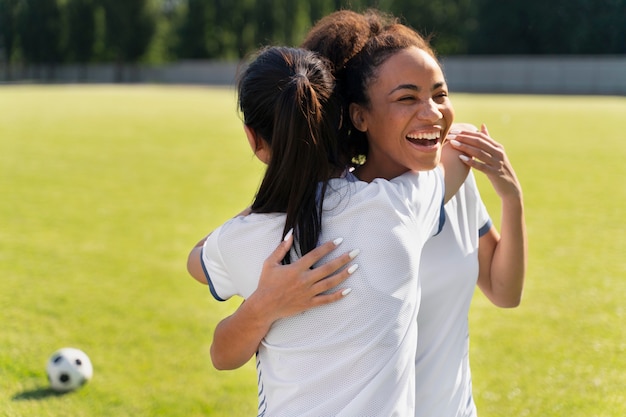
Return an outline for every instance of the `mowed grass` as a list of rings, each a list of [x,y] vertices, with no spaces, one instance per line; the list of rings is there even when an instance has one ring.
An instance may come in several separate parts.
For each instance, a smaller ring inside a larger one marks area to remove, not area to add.
[[[469,120],[475,123],[486,122],[492,136],[503,143],[523,185],[529,241],[529,265],[524,297],[520,307],[512,310],[495,309],[478,291],[470,313],[471,357],[476,402],[481,416],[559,416],[601,417],[626,415],[626,218],[626,137],[622,128],[626,107],[626,97],[485,96],[472,95],[457,98],[457,120]],[[494,218],[499,220],[499,202],[483,176],[478,176],[482,194]]]
[[[186,254],[199,238],[250,203],[263,169],[253,157],[243,134],[232,89],[147,86],[5,86],[0,88],[0,324],[0,416],[240,416],[256,414],[256,378],[253,362],[238,371],[218,372],[210,365],[209,350],[214,325],[238,306],[238,301],[218,303],[185,272]],[[617,97],[576,97],[453,94],[458,121],[487,124],[492,136],[504,144],[524,187],[530,245],[529,267],[523,304],[515,310],[496,309],[478,292],[471,310],[471,355],[475,397],[481,417],[522,416],[626,416],[626,334],[624,302],[626,291],[626,220],[626,136],[622,133],[626,99]],[[63,396],[49,392],[44,369],[49,355],[61,346],[81,347],[92,359],[95,377],[86,387]],[[497,225],[500,205],[488,182],[477,173],[484,198]]]

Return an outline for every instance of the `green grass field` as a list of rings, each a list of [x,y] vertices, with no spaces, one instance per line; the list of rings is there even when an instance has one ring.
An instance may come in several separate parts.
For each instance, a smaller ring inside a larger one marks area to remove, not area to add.
[[[250,203],[263,170],[248,148],[235,107],[235,95],[232,89],[147,86],[0,86],[0,324],[0,417],[251,416],[256,412],[256,377],[252,362],[238,371],[218,372],[210,365],[209,350],[213,327],[239,303],[219,303],[185,273],[186,254],[199,238]],[[482,95],[453,94],[458,121],[487,124],[492,136],[504,144],[524,187],[530,248],[530,261],[523,304],[515,310],[496,309],[478,292],[471,310],[471,355],[475,395],[480,417],[526,416],[619,417],[626,415],[626,184],[626,138],[622,121],[626,112],[626,98]],[[92,359],[95,377],[86,387],[63,396],[49,391],[44,366],[51,352],[64,346],[81,347]],[[483,177],[478,176],[483,196],[497,225],[499,217],[498,200]]]

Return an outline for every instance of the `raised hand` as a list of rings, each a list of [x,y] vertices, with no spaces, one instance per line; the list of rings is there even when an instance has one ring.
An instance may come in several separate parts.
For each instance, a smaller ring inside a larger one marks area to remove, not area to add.
[[[450,132],[449,141],[452,146],[463,153],[460,157],[467,165],[485,174],[491,182],[494,189],[501,199],[509,197],[521,198],[522,192],[520,183],[508,158],[503,145],[491,138],[485,124],[482,125],[480,131],[476,130],[472,125],[464,124],[453,125],[453,130]]]
[[[485,125],[482,125],[480,131],[472,125],[460,124],[454,126],[449,137],[451,145],[462,153],[459,157],[469,166],[486,174],[501,200],[501,225],[500,234],[494,226],[480,238],[479,249],[479,270],[478,285],[486,296],[496,305],[503,307],[516,307],[521,302],[527,259],[527,243],[522,190],[517,177],[502,145],[491,138]]]

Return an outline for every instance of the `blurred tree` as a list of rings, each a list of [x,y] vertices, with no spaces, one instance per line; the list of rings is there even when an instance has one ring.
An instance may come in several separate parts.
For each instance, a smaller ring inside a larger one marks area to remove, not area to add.
[[[155,29],[149,46],[146,52],[142,57],[142,61],[156,64],[160,64],[177,59],[174,49],[177,43],[178,33],[174,30],[175,26],[182,16],[182,0],[150,0],[150,7],[154,15],[155,21]]]
[[[335,10],[337,10],[342,6],[336,7],[336,0],[312,0],[308,2],[309,10],[310,23],[314,24],[323,17]]]
[[[231,11],[231,31],[236,35],[236,39],[234,47],[234,52],[233,56],[240,57],[245,56],[248,52],[257,48],[259,46],[255,44],[255,22],[253,18],[256,0],[236,0],[241,6]]]
[[[143,60],[147,62],[163,62],[169,59],[238,59],[261,46],[271,44],[298,45],[313,24],[333,11],[343,9],[362,11],[370,7],[390,12],[431,39],[433,45],[440,55],[471,54],[626,54],[626,0],[507,0],[366,0],[0,0],[0,60],[7,62],[21,61],[28,65],[46,65],[51,71],[58,62],[114,61],[118,66],[118,79],[122,79],[124,66]]]
[[[17,10],[17,23],[16,27],[20,42],[22,56],[26,64],[43,64],[48,66],[48,74],[51,75],[54,69],[54,65],[60,62],[61,58],[60,50],[61,18],[60,10],[56,0],[19,0]]]
[[[554,25],[547,28],[551,32],[558,32],[562,44],[570,53],[579,54],[626,54],[626,0],[577,0],[577,4],[573,8],[571,3],[563,1],[559,2],[561,22],[557,22],[557,27],[563,21],[568,22],[569,30],[556,31]]]
[[[0,0],[0,50],[2,54],[1,60],[7,64],[7,77],[10,81],[12,77],[10,63],[17,44],[16,37],[17,34],[16,29],[17,10],[18,0]]]
[[[477,27],[472,33],[469,52],[483,54],[605,54],[626,53],[626,0],[555,0],[548,2],[541,0],[510,0],[505,8],[499,0],[477,0]]]
[[[207,2],[203,0],[187,0],[185,5],[182,7],[181,18],[177,25],[177,41],[174,47],[174,55],[180,58],[193,59],[204,59],[209,57],[207,46],[207,41],[209,34],[209,26],[211,22],[209,20],[209,6]]]
[[[210,14],[211,27],[208,36],[208,48],[210,57],[215,58],[219,57],[226,58],[233,54],[233,45],[236,37],[232,30],[233,21],[239,13],[245,13],[241,6],[241,2],[230,0],[214,0],[214,4]],[[241,28],[237,28],[234,30],[241,30]]]
[[[66,43],[67,57],[71,62],[76,62],[82,64],[90,62],[94,54],[94,47],[96,39],[96,9],[94,0],[67,0],[64,11],[65,11],[67,22],[67,39]]]
[[[389,11],[403,19],[404,23],[414,28],[423,35],[431,38],[431,42],[439,55],[462,54],[468,51],[468,35],[476,26],[475,8],[472,0],[441,0],[437,1],[427,0],[395,0],[389,7]]]
[[[255,34],[255,44],[260,45],[265,45],[275,43],[281,43],[282,39],[277,36],[277,27],[278,23],[275,18],[274,7],[273,0],[257,0],[255,7],[255,25],[256,29]]]
[[[256,0],[216,0],[215,18],[216,24],[215,30],[211,34],[211,43],[213,55],[229,59],[238,58],[242,57],[248,52],[255,49],[256,17]]]
[[[103,7],[105,15],[105,44],[107,49],[112,55],[117,66],[116,81],[124,81],[124,68],[126,64],[136,64],[147,51],[155,31],[155,17],[153,11],[148,8],[149,0],[127,0],[123,1],[113,0],[99,0]]]

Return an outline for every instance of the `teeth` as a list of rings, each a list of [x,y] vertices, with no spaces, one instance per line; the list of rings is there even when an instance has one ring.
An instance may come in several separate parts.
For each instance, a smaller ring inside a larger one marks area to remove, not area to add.
[[[439,138],[439,132],[433,132],[427,133],[429,132],[422,132],[424,133],[420,133],[410,134],[406,136],[410,139],[412,139],[431,140],[435,140]]]

